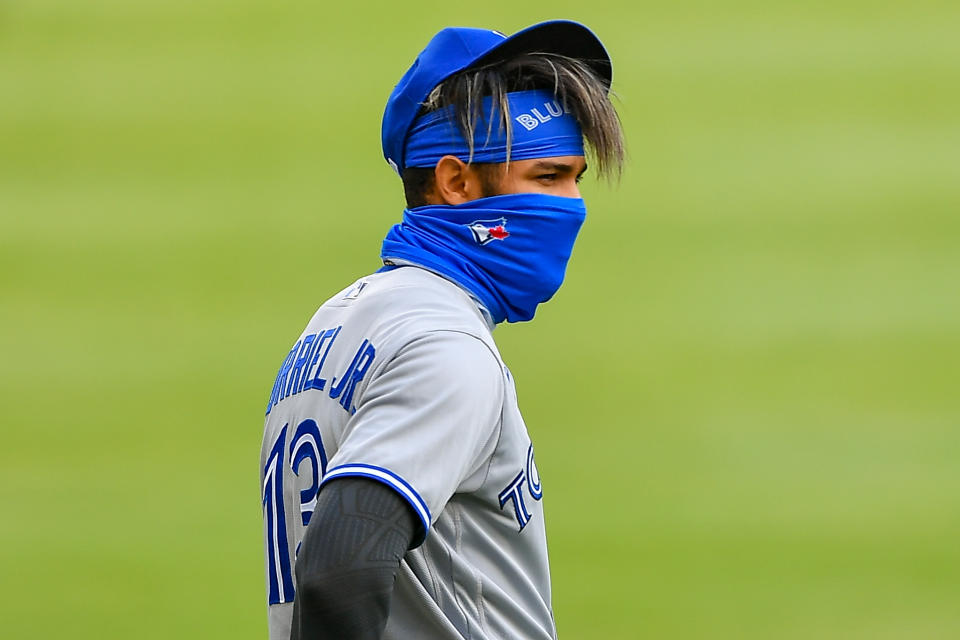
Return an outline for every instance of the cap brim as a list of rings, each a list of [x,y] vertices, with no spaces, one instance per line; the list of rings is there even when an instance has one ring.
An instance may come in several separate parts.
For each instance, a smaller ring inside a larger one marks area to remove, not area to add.
[[[566,20],[554,20],[533,25],[514,34],[470,64],[467,69],[503,61],[526,53],[549,53],[561,55],[580,60],[587,63],[609,90],[612,80],[612,65],[609,55],[603,45],[590,29],[579,23]]]

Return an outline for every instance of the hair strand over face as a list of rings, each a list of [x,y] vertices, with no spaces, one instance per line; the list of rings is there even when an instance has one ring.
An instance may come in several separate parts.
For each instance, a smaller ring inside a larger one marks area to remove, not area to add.
[[[473,162],[475,134],[479,126],[487,126],[487,141],[492,135],[494,126],[506,134],[508,167],[512,141],[508,93],[538,89],[551,91],[564,109],[571,113],[580,126],[589,152],[601,176],[619,176],[624,161],[625,149],[621,123],[609,97],[609,88],[584,61],[553,53],[529,53],[515,58],[461,71],[445,80],[432,90],[423,105],[423,113],[452,107],[454,119],[470,149],[468,164]],[[408,207],[423,206],[426,192],[432,185],[432,168],[408,168],[402,173]],[[491,98],[490,113],[482,114],[482,103],[485,97]]]

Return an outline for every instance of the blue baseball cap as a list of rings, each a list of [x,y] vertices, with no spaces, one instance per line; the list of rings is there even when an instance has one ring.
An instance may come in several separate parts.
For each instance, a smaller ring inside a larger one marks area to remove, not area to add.
[[[526,53],[554,53],[580,60],[588,64],[609,89],[612,78],[612,66],[609,56],[600,40],[585,25],[569,20],[555,20],[535,24],[509,37],[495,30],[459,27],[445,28],[435,35],[400,80],[389,97],[384,113],[381,132],[383,153],[387,162],[399,175],[403,171],[404,153],[407,136],[425,100],[433,89],[451,75],[469,68],[504,61]]]

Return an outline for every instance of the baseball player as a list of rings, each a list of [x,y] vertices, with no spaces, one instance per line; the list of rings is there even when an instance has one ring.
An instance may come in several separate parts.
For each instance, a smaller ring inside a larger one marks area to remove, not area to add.
[[[587,27],[566,20],[536,24],[510,37],[484,29],[447,28],[434,37],[392,91],[383,116],[382,141],[385,158],[402,179],[407,205],[402,222],[390,229],[382,245],[383,268],[351,284],[321,305],[283,360],[268,401],[260,463],[270,640],[291,639],[555,639],[542,500],[544,491],[530,438],[519,411],[513,380],[491,336],[497,323],[525,321],[557,291],[586,211],[577,185],[586,168],[584,144],[600,171],[619,171],[623,156],[622,132],[608,96],[612,70],[605,48]]]

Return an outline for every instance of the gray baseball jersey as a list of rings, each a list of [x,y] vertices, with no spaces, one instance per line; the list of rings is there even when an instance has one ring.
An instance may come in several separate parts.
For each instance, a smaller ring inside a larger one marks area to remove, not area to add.
[[[556,639],[551,604],[549,571],[542,507],[542,488],[530,439],[519,411],[512,378],[493,341],[490,324],[475,301],[458,285],[419,267],[407,266],[363,278],[321,305],[282,363],[269,400],[260,462],[270,638],[288,640],[295,589],[294,560],[323,483],[342,476],[363,476],[389,485],[411,505],[421,522],[425,540],[403,558],[396,582],[384,639]]]

